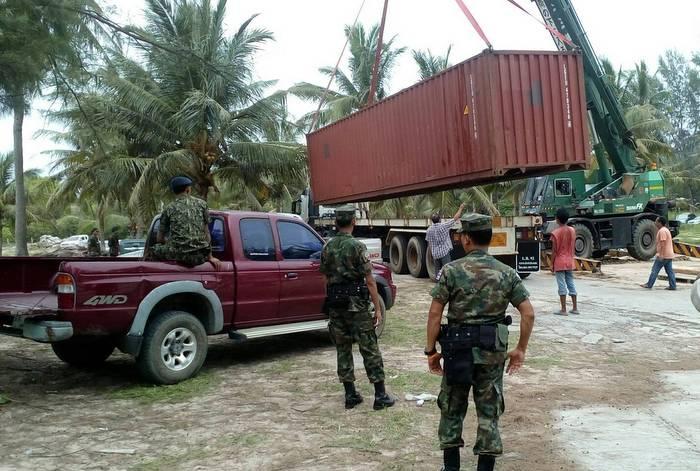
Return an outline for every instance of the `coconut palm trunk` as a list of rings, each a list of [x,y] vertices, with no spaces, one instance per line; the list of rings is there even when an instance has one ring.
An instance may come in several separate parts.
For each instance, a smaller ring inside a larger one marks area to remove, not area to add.
[[[27,244],[26,211],[26,196],[24,186],[23,153],[23,123],[25,112],[25,101],[23,93],[17,93],[13,101],[13,105],[14,121],[13,126],[14,148],[15,184],[16,189],[15,218],[15,234],[16,256],[28,256]]]

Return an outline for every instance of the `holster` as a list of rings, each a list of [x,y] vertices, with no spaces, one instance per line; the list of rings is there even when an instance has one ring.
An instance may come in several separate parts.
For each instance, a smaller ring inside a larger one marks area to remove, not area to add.
[[[350,305],[350,296],[359,297],[364,300],[369,300],[369,290],[365,283],[348,283],[346,284],[335,284],[327,286],[327,291],[326,304],[327,308],[342,309],[346,308]]]
[[[441,351],[444,362],[444,374],[448,385],[472,385],[472,376],[474,363],[473,348],[478,348],[487,351],[505,351],[507,344],[507,324],[501,324],[501,329],[506,328],[506,345],[504,345],[503,339],[499,337],[499,324],[483,325],[448,324],[441,326],[441,331],[438,341],[441,346]]]

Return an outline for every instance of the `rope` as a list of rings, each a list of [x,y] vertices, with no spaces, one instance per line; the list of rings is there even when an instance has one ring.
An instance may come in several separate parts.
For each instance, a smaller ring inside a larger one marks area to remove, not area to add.
[[[566,44],[575,49],[579,48],[567,37],[555,28],[541,20],[520,5],[514,0],[507,0],[507,1],[542,25],[553,35]]]
[[[328,82],[313,118],[308,133],[313,131],[317,123],[321,108],[327,97],[330,87],[335,76],[337,72],[341,61],[350,39],[350,35],[348,35],[345,42],[334,68],[333,72],[330,77]],[[355,28],[362,10],[365,4],[366,0],[363,0],[358,11],[354,21],[351,27],[351,32]]]
[[[476,20],[462,0],[454,0],[467,18],[473,27],[482,39],[486,44],[489,49],[494,49],[491,43],[486,36],[484,32]]]

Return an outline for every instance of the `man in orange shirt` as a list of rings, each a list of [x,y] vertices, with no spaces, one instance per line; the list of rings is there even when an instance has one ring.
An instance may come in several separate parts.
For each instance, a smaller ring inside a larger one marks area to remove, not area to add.
[[[657,249],[652,270],[647,283],[639,285],[650,290],[653,286],[662,267],[665,269],[669,282],[669,287],[665,288],[668,290],[676,290],[676,284],[675,273],[673,272],[672,263],[674,256],[672,236],[669,230],[666,226],[667,222],[665,218],[660,216],[656,219],[655,224],[658,230],[656,236],[656,245]]]
[[[552,270],[555,274],[557,282],[561,308],[553,313],[559,315],[567,315],[566,303],[567,291],[572,301],[572,307],[571,314],[579,314],[577,306],[577,293],[574,282],[573,273],[575,266],[574,260],[576,233],[574,228],[566,224],[569,218],[568,211],[564,208],[559,208],[556,213],[556,220],[559,227],[553,231],[551,235],[552,243]]]

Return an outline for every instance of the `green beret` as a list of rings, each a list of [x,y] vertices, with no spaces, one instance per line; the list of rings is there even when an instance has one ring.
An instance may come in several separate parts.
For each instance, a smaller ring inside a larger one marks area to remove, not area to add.
[[[460,222],[461,220],[461,228],[459,232],[471,232],[492,229],[492,219],[490,216],[476,213],[470,213],[462,216]]]
[[[345,225],[349,224],[355,216],[356,212],[355,206],[348,204],[335,208],[335,216],[336,222],[340,224]]]

